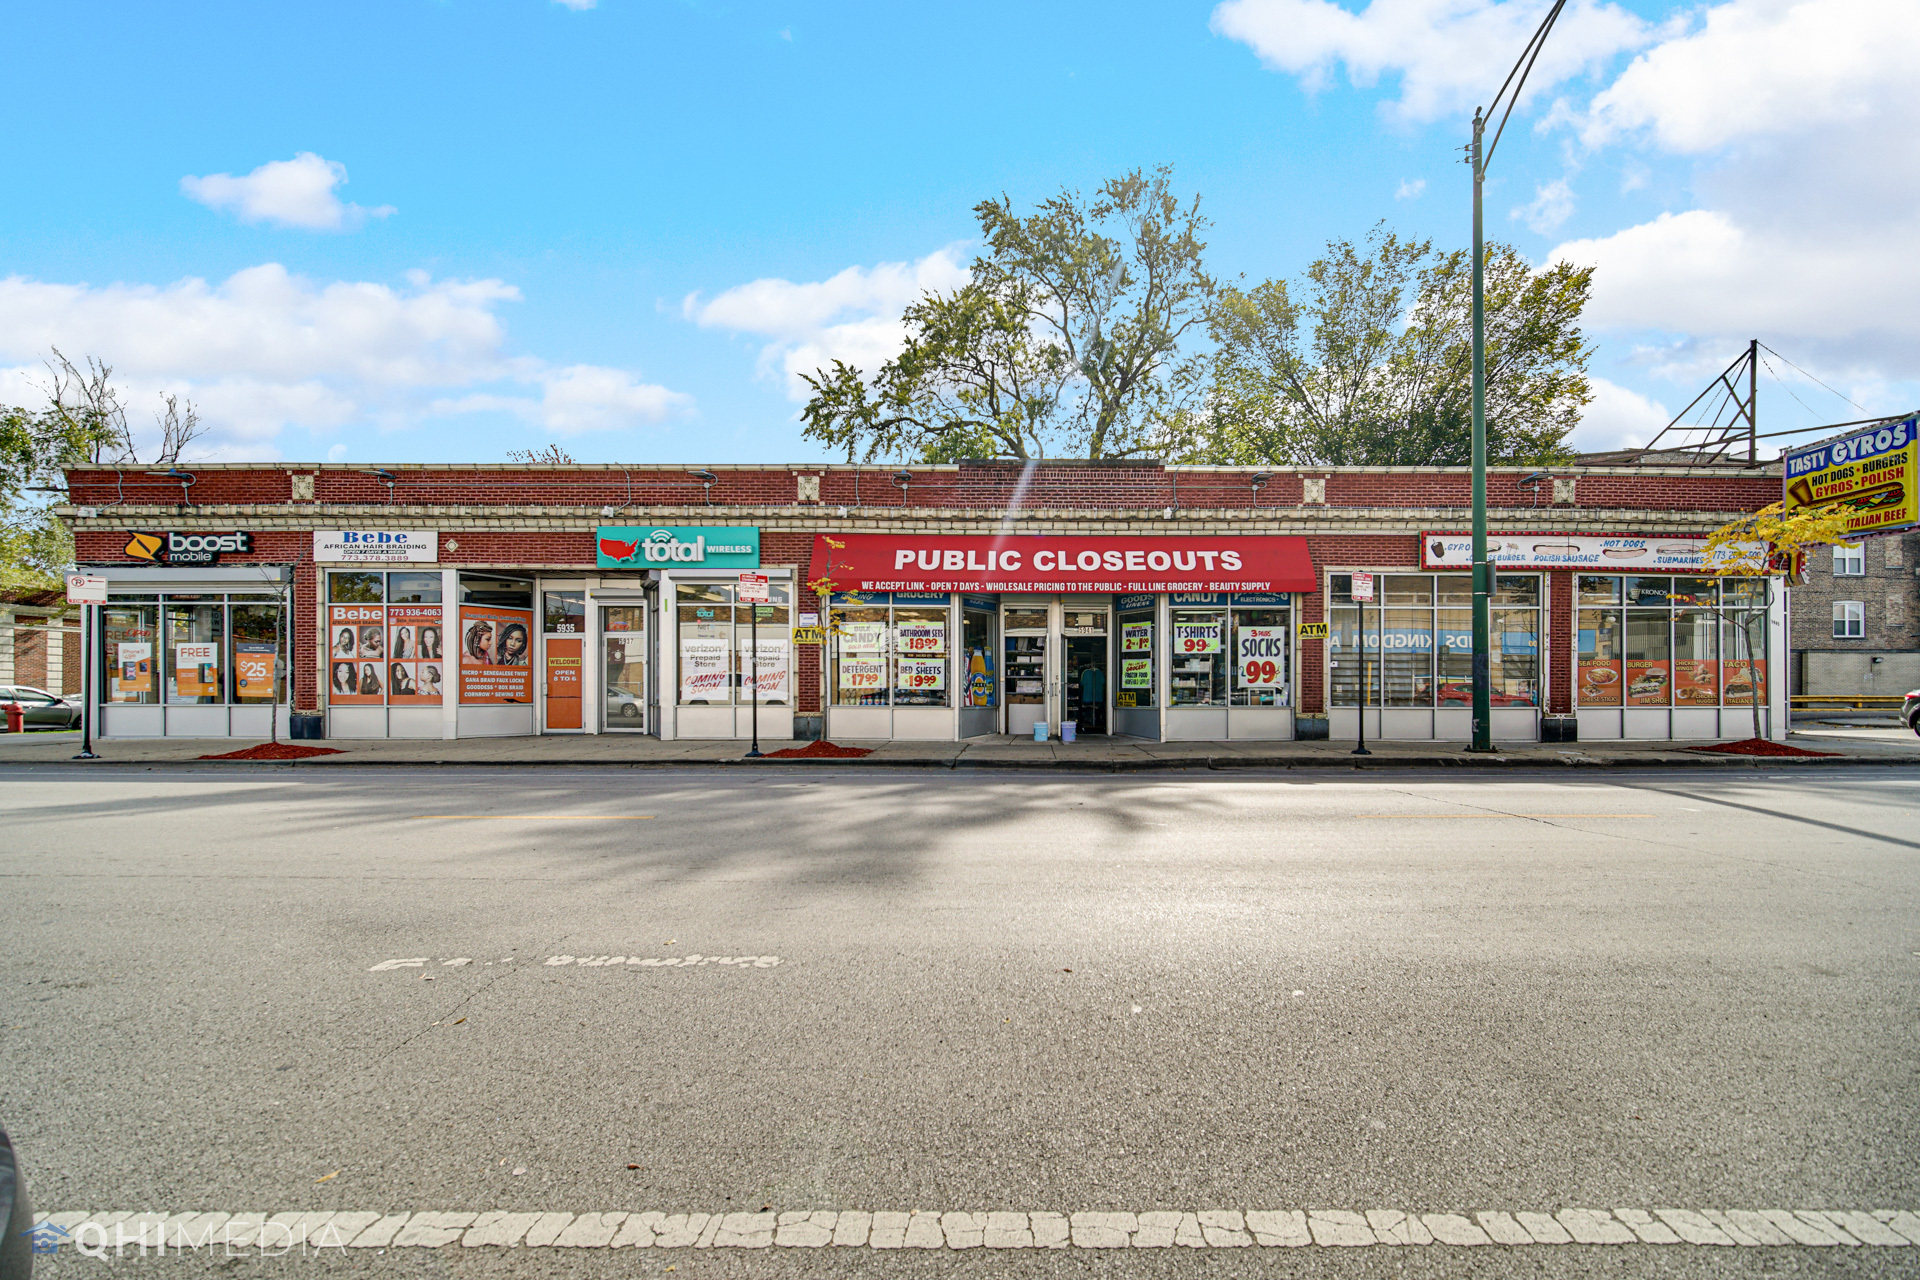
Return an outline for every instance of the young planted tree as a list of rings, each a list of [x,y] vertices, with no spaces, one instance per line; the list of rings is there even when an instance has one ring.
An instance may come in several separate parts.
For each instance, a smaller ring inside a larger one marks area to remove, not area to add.
[[[1066,190],[1024,216],[1004,197],[975,206],[985,250],[972,263],[970,284],[950,294],[929,293],[905,312],[907,340],[901,354],[870,376],[841,361],[806,378],[814,393],[802,414],[805,435],[853,457],[946,460],[973,455],[1025,459],[1051,455],[1113,460],[1164,448],[1182,407],[1200,385],[1198,360],[1182,348],[1205,327],[1216,286],[1203,268],[1205,227],[1197,198],[1184,204],[1172,191],[1170,169],[1162,168],[1109,180],[1089,202]]]
[[[1471,460],[1471,262],[1465,250],[1435,254],[1430,241],[1412,241],[1377,227],[1362,246],[1335,240],[1296,286],[1273,279],[1250,290],[1222,289],[1214,315],[1210,384],[1200,420],[1190,427],[1192,461],[1281,465],[1464,465]],[[1559,264],[1536,272],[1512,246],[1493,244],[1485,262],[1488,457],[1497,462],[1548,463],[1570,457],[1564,442],[1592,394],[1584,371],[1592,349],[1578,327],[1591,284],[1591,269]]]
[[[1849,510],[1836,506],[1786,508],[1783,503],[1775,503],[1720,527],[1709,535],[1703,558],[1714,577],[1752,579],[1758,581],[1757,607],[1731,611],[1718,604],[1688,600],[1689,605],[1712,612],[1745,652],[1744,663],[1753,687],[1749,698],[1753,717],[1753,742],[1763,740],[1760,716],[1762,682],[1756,677],[1754,625],[1764,626],[1772,601],[1772,577],[1779,567],[1796,568],[1810,548],[1849,542],[1847,523]]]

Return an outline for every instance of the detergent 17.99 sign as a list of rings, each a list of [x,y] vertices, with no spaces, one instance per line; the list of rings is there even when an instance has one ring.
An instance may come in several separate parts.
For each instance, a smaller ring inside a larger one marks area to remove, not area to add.
[[[1910,417],[1900,421],[1883,423],[1833,439],[1784,452],[1784,503],[1789,513],[1799,508],[1830,507],[1846,512],[1848,532],[1869,535],[1920,526],[1920,494],[1916,488],[1920,446],[1920,419]]]
[[[758,527],[682,526],[600,526],[596,532],[597,567],[641,569],[658,568],[757,568],[760,564],[760,531]]]

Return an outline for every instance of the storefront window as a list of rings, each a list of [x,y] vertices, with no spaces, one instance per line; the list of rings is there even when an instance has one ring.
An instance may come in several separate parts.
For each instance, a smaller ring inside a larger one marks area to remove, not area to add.
[[[118,704],[154,704],[159,701],[155,647],[157,604],[129,605],[116,603],[102,608],[103,636],[102,656],[106,667],[105,686],[107,701]]]
[[[441,578],[438,573],[406,572],[391,573],[337,572],[328,575],[328,701],[336,706],[431,705],[442,702],[445,687],[444,630]],[[502,658],[531,637],[524,627],[517,638],[508,638],[508,627],[489,614],[485,638],[489,653]],[[477,588],[482,591],[507,590],[495,579],[482,579]],[[505,693],[513,694],[513,671],[499,673]],[[531,698],[530,674],[525,698],[505,696],[493,700],[517,702]],[[525,598],[530,600],[530,584],[520,584]],[[479,623],[482,614],[474,613],[469,622]]]
[[[1008,608],[1003,617],[1005,702],[1010,705],[1041,705],[1046,700],[1048,610],[1044,608]]]
[[[224,651],[224,606],[220,603],[201,603],[192,597],[174,597],[163,604],[164,663],[163,674],[168,704],[212,704],[225,702]]]
[[[579,635],[585,632],[585,613],[584,592],[545,592],[543,596],[543,611],[545,632],[549,634],[568,635]]]
[[[232,643],[230,666],[233,676],[234,701],[241,703],[269,703],[285,699],[284,669],[277,660],[285,635],[278,605],[231,603],[230,607]]]
[[[1169,673],[1169,707],[1226,705],[1228,692],[1226,638],[1228,611],[1223,608],[1175,609],[1171,614],[1173,631]]]
[[[679,702],[683,705],[730,705],[734,683],[732,586],[725,584],[680,584],[678,590]]]
[[[601,606],[601,628],[603,633],[606,716],[609,726],[627,725],[637,727],[643,724],[646,707],[645,686],[645,629],[646,609],[639,606]]]
[[[769,603],[735,604],[735,654],[739,703],[749,705],[756,699],[760,705],[783,706],[789,704],[789,589],[786,583],[769,583]],[[757,635],[758,653],[753,652]]]
[[[1232,609],[1234,660],[1231,676],[1232,706],[1290,706],[1291,674],[1291,610],[1285,606],[1250,608],[1237,605]]]
[[[963,611],[963,658],[965,663],[962,705],[966,707],[992,707],[998,705],[998,682],[995,667],[993,636],[994,613],[988,609],[971,607],[970,603]]]
[[[1152,596],[1143,599],[1121,598],[1121,610],[1117,613],[1119,678],[1115,691],[1115,706],[1122,708],[1142,708],[1156,706],[1155,655],[1156,613]]]
[[[834,604],[834,706],[887,706],[891,607],[884,598],[877,603],[868,595],[860,603]]]
[[[534,621],[532,582],[490,574],[460,574],[460,700],[463,705],[527,705],[533,702],[532,646]],[[394,609],[390,605],[388,622],[392,624]]]
[[[1576,697],[1582,707],[1708,707],[1746,704],[1757,686],[1765,697],[1765,584],[1760,580],[1693,577],[1581,575],[1578,580],[1577,674]],[[1755,661],[1750,668],[1735,647],[1748,619],[1755,642]]]
[[[1361,654],[1366,654],[1368,706],[1405,707],[1469,707],[1472,700],[1472,576],[1389,574],[1375,576],[1375,601],[1364,606],[1351,601],[1351,575],[1331,575],[1328,642],[1330,706],[1355,706],[1360,704]],[[1489,670],[1494,707],[1530,707],[1539,705],[1541,674],[1540,578],[1536,575],[1497,575],[1490,599]]]
[[[897,706],[921,706],[944,707],[949,705],[947,672],[949,665],[948,643],[949,613],[945,607],[903,607],[897,604],[893,607],[893,704]]]

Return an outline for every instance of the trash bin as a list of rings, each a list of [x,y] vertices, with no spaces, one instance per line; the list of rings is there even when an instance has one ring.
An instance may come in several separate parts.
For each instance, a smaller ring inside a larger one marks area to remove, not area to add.
[[[1077,739],[1077,721],[1068,720],[1061,723],[1061,740],[1065,743],[1074,743]]]
[[[1049,725],[1047,721],[1042,720],[1034,722],[1033,731],[1033,741],[1038,742],[1044,742],[1048,740],[1049,734]]]

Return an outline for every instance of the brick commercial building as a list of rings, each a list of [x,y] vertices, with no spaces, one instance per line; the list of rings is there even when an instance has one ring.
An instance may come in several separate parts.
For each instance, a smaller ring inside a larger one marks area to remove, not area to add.
[[[1792,590],[1792,694],[1839,696],[1897,696],[1920,686],[1920,533],[1908,532],[1871,537],[1852,548],[1820,548],[1812,555],[1805,579]]]
[[[63,591],[39,589],[0,589],[0,687],[25,686],[59,695],[81,692],[79,612],[67,603]]]
[[[341,738],[641,732],[668,738],[745,738],[757,713],[761,738],[954,738],[993,733],[1117,733],[1152,739],[1354,737],[1364,720],[1369,736],[1467,740],[1471,682],[1470,478],[1466,468],[1257,469],[1050,461],[880,468],[831,465],[681,467],[207,464],[176,477],[84,467],[68,474],[79,562],[109,579],[112,603],[97,610],[99,724],[104,736],[265,736],[270,716],[298,712],[302,729]],[[1700,543],[1714,527],[1779,497],[1778,472],[1583,465],[1546,472],[1497,467],[1488,479],[1496,579],[1491,643],[1494,737],[1689,738],[1747,737],[1756,697],[1769,732],[1784,732],[1786,609],[1778,581],[1717,582],[1700,574]],[[761,604],[741,574],[767,579]]]

